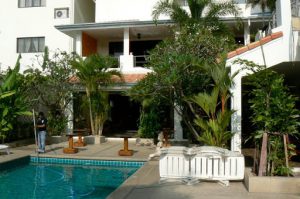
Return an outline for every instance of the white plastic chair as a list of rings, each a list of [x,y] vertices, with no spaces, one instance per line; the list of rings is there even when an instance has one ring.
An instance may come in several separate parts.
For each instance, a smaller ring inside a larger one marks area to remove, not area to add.
[[[9,146],[1,144],[0,145],[0,150],[5,150],[8,156],[10,154],[9,150]]]

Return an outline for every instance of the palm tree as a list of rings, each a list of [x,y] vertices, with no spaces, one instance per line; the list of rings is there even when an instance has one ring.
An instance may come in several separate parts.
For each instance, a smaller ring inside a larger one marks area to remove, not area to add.
[[[224,147],[227,145],[228,141],[233,135],[230,131],[227,130],[233,111],[225,109],[221,111],[218,111],[218,99],[220,91],[219,87],[215,86],[211,94],[205,93],[200,93],[192,98],[192,101],[196,104],[202,109],[205,114],[206,118],[201,117],[197,115],[195,120],[195,124],[201,128],[203,132],[198,138],[198,140],[208,145],[213,146]]]
[[[276,6],[276,0],[248,0],[247,2],[249,5],[250,3],[252,7],[254,7],[258,5],[260,6],[263,12],[264,13],[266,9],[267,8],[268,8],[272,11],[274,11]]]
[[[173,21],[181,27],[187,24],[192,24],[199,23],[207,27],[211,26],[212,27],[218,27],[219,30],[224,31],[224,24],[220,22],[219,17],[227,15],[231,15],[238,16],[238,11],[236,7],[232,1],[216,3],[213,2],[213,0],[187,0],[188,6],[188,11],[186,10],[180,5],[178,0],[160,0],[155,6],[152,14],[154,21],[158,20],[160,15],[164,14],[169,16]]]
[[[247,3],[249,6],[250,4],[252,8],[258,5],[258,7],[259,5],[262,11],[263,21],[263,28],[265,25],[265,12],[268,7],[272,13],[275,11],[276,5],[276,0],[247,0]]]
[[[265,12],[266,8],[268,8],[272,11],[270,12],[274,12],[276,7],[276,0],[248,0],[247,3],[253,7],[257,6],[258,4],[262,10],[263,24],[263,28],[261,29],[264,29],[265,25]],[[264,54],[264,51],[262,45],[260,46],[262,53],[263,61],[266,68],[265,52]]]
[[[79,79],[81,83],[85,85],[86,94],[88,101],[91,126],[92,134],[95,135],[97,134],[101,136],[104,122],[107,118],[107,114],[109,109],[108,100],[108,95],[105,91],[101,91],[98,86],[106,86],[112,83],[112,77],[115,76],[121,77],[121,75],[118,71],[114,70],[109,70],[109,68],[114,68],[118,64],[116,59],[106,56],[94,55],[89,55],[86,59],[79,57],[72,61],[71,60],[71,64],[76,70],[76,75]]]
[[[221,106],[222,114],[224,114],[225,113],[227,101],[230,97],[231,96],[230,89],[234,84],[233,78],[240,72],[238,71],[233,74],[231,74],[231,70],[230,67],[226,67],[226,60],[224,57],[223,59],[213,67],[207,67],[207,69],[215,84],[219,91],[219,96],[221,100]]]

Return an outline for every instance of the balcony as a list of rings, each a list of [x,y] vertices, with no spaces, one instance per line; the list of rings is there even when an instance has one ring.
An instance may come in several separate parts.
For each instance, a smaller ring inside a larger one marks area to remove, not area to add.
[[[136,55],[138,56],[134,56],[134,67],[144,67],[147,62],[147,56],[145,55]]]

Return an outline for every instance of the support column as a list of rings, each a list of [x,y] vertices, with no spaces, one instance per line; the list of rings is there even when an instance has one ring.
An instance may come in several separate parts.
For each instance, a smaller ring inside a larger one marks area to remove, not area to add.
[[[124,27],[123,38],[123,45],[124,43],[123,48],[123,54],[124,56],[129,55],[129,46],[130,42],[129,33],[129,27],[125,28]]]
[[[183,139],[183,130],[181,125],[182,117],[178,114],[176,110],[174,108],[174,140],[177,141],[182,141]]]
[[[278,28],[280,28],[283,33],[284,46],[281,50],[289,60],[289,61],[293,61],[293,51],[292,53],[293,45],[293,40],[292,21],[291,5],[291,1],[289,0],[277,0],[276,3],[276,19]]]
[[[74,40],[74,44],[75,44],[73,47],[75,52],[79,55],[82,56],[82,32],[80,32],[82,31],[78,32]]]
[[[241,125],[242,111],[242,90],[241,79],[242,77],[239,73],[234,79],[235,87],[230,91],[234,94],[233,95],[231,98],[231,109],[235,111],[232,116],[231,119],[231,130],[234,135],[231,140],[231,151],[236,151],[241,152],[241,140],[242,136],[241,135],[242,133],[241,129],[242,123]]]
[[[130,41],[129,28],[124,28],[123,37],[123,55],[120,56],[120,65],[121,71],[132,71],[134,66],[134,58],[132,54],[131,55],[129,51],[130,47]]]
[[[244,22],[244,44],[247,45],[250,43],[250,25],[251,23],[249,18],[248,20],[245,24]]]

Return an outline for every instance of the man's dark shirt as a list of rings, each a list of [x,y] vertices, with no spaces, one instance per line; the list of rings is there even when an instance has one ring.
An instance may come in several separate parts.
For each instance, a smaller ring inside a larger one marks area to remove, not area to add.
[[[46,125],[43,127],[38,127],[38,131],[46,131],[47,121],[47,119],[45,118],[38,118],[37,123],[37,125]]]

